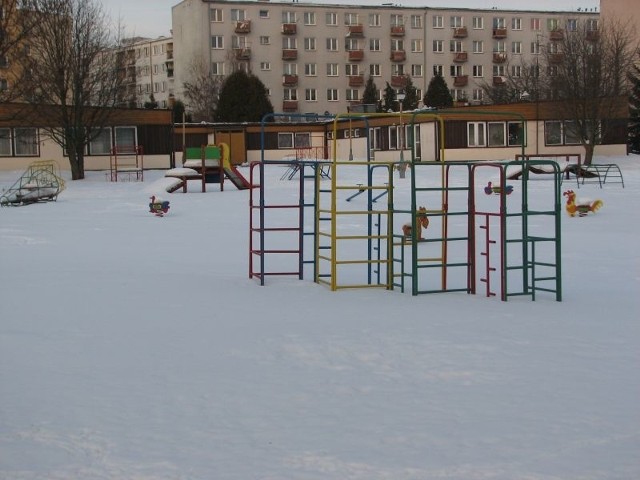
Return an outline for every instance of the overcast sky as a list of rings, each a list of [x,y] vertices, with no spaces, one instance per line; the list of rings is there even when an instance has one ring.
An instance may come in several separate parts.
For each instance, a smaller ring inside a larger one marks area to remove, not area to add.
[[[127,36],[133,35],[153,37],[163,36],[170,36],[171,24],[171,7],[179,3],[179,0],[102,0],[105,9],[114,21],[121,19],[126,27]],[[576,10],[580,8],[594,8],[599,7],[599,0],[537,0],[533,1],[527,0],[403,0],[392,3],[404,6],[421,6],[461,8],[489,8],[496,7],[500,9],[569,10]],[[353,0],[349,1],[339,0],[315,0],[311,3],[338,4],[356,4],[371,5],[388,3],[388,0],[381,0],[377,2],[373,0]]]

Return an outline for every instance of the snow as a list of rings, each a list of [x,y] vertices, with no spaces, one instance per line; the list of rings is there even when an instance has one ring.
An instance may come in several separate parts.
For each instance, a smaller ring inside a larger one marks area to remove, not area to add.
[[[603,208],[583,218],[562,215],[563,302],[550,294],[501,300],[463,293],[420,295],[375,289],[330,290],[307,279],[268,277],[265,287],[248,277],[248,190],[208,188],[207,193],[163,193],[164,172],[145,172],[145,182],[108,183],[103,172],[89,172],[85,181],[69,181],[56,202],[0,208],[0,480],[104,479],[347,480],[627,480],[640,478],[640,258],[638,247],[640,196],[640,161],[634,156],[598,158],[598,162],[620,164],[626,185],[582,185],[578,194],[603,199]],[[294,199],[298,183],[282,180],[283,166],[271,170],[275,198]],[[170,212],[160,219],[147,211],[152,193],[172,202]],[[548,195],[549,179],[531,181],[531,197]],[[0,190],[10,187],[22,172],[0,172]]]

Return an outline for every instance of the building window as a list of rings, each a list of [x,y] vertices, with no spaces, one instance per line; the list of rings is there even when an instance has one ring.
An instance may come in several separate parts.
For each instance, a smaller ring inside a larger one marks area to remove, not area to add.
[[[531,54],[536,55],[540,54],[540,43],[537,41],[533,42],[531,42],[531,49],[530,47]]]
[[[597,31],[598,29],[598,20],[596,19],[588,19],[586,22],[586,27],[587,31]]]
[[[286,75],[297,75],[297,64],[295,63],[284,63],[283,66],[283,74]]]
[[[269,11],[267,10],[259,10],[259,18],[266,19],[270,18],[269,17]]]
[[[315,12],[305,12],[303,16],[305,25],[316,25],[316,19]]]
[[[473,101],[480,103],[484,100],[484,91],[481,89],[473,89],[472,96]]]
[[[345,67],[345,75],[348,76],[358,76],[359,74],[359,68],[358,64],[346,64]]]
[[[508,146],[520,146],[524,145],[524,137],[525,133],[522,122],[507,122],[508,138]]]
[[[369,72],[371,76],[381,76],[381,68],[380,64],[370,64],[369,68]]]
[[[339,101],[338,89],[327,89],[327,101]]]
[[[472,28],[477,30],[478,29],[483,29],[484,27],[483,17],[475,16],[472,19]]]
[[[458,40],[450,40],[450,52],[457,52],[455,53],[463,52],[463,45],[462,41]]]
[[[354,38],[346,38],[345,41],[345,51],[348,51],[359,50],[359,47],[358,40]]]
[[[554,31],[558,29],[559,25],[559,20],[556,18],[550,18],[548,19],[547,20],[547,30],[550,31]]]
[[[210,21],[213,22],[219,22],[217,23],[223,22],[223,9],[213,8],[209,10],[210,16]]]
[[[11,156],[12,151],[11,146],[11,130],[8,128],[0,128],[0,156]]]
[[[415,53],[421,53],[423,50],[423,44],[421,39],[413,39],[415,40],[411,40],[411,51]]]
[[[485,124],[481,122],[469,122],[467,125],[467,147],[485,147],[486,143]]]
[[[338,42],[337,38],[327,38],[326,41],[326,47],[327,51],[338,51]]]
[[[405,75],[404,66],[403,64],[395,64],[391,66],[391,70],[392,76],[403,76]]]
[[[307,101],[311,101],[316,102],[317,100],[317,91],[314,87],[310,89],[305,89],[305,100]]]
[[[358,101],[359,99],[359,93],[358,89],[347,89],[346,92],[346,100],[349,101]]]
[[[520,17],[513,17],[511,22],[511,26],[512,30],[522,30],[522,18]]]
[[[522,76],[522,66],[520,65],[512,65],[511,67],[511,71],[512,77],[519,78]]]
[[[520,41],[513,41],[511,45],[511,53],[516,54],[522,54],[522,42]]]
[[[441,76],[443,75],[443,66],[441,65],[434,64],[433,67],[433,75],[436,76],[438,75]]]
[[[421,29],[422,27],[422,16],[420,15],[411,15],[410,18],[410,22],[411,28],[417,29]]]
[[[545,121],[545,145],[562,145],[562,121]]]
[[[376,38],[371,38],[369,41],[369,47],[370,51],[381,51],[381,44],[380,39]]]
[[[327,76],[337,76],[339,75],[339,71],[338,64],[336,63],[328,63],[327,66]]]
[[[502,41],[497,41],[494,43],[493,52],[496,53],[502,53],[506,52],[506,42]]]
[[[270,45],[270,37],[268,36],[260,36],[259,41],[261,46],[262,45]]]
[[[216,76],[220,76],[224,75],[224,63],[222,62],[215,62],[211,64],[211,75]]]
[[[438,53],[443,53],[443,41],[441,40],[433,40],[433,52]]]
[[[338,24],[337,13],[333,12],[327,12],[325,17],[326,21],[326,25],[331,26],[337,26]]]
[[[450,68],[450,75],[451,77],[455,77],[462,76],[463,74],[463,67],[460,65],[451,65]]]
[[[281,17],[283,25],[284,24],[292,24],[297,23],[297,13],[293,11],[283,11]]]
[[[36,128],[15,128],[14,131],[15,153],[16,156],[38,156],[38,149],[39,145],[38,140],[38,133]]]
[[[505,122],[488,122],[488,147],[501,147],[505,146]]]
[[[118,148],[131,148],[137,145],[136,127],[124,126],[126,127],[115,127],[115,146]]]
[[[246,18],[246,14],[245,10],[241,9],[231,9],[231,20],[235,22],[240,21],[244,21]]]
[[[463,18],[460,16],[451,16],[450,19],[450,27],[453,28],[458,28],[463,27]]]
[[[472,69],[473,75],[473,77],[478,78],[484,77],[483,76],[483,65],[473,65]]]
[[[6,78],[0,78],[0,91],[4,91],[8,90],[8,82]]]
[[[211,48],[214,49],[224,49],[223,36],[212,36],[211,39]]]
[[[278,132],[278,148],[281,149],[290,149],[294,148],[293,135],[293,133],[289,132]]]
[[[411,76],[414,77],[422,77],[423,75],[423,65],[421,64],[412,64],[411,67]]]
[[[502,29],[506,28],[506,22],[504,17],[494,17],[493,20],[493,28],[496,29]]]
[[[352,13],[347,11],[344,15],[344,22],[346,26],[359,25],[359,21],[358,14]]]
[[[260,70],[263,71],[270,71],[271,69],[271,64],[268,62],[261,62],[260,65]]]
[[[369,13],[369,26],[374,27],[380,27],[381,25],[381,18],[380,14],[375,13],[371,13],[370,15]]]
[[[391,14],[390,17],[390,25],[393,26],[403,26],[404,24],[404,19],[403,15],[397,14]]]
[[[283,99],[286,101],[290,101],[288,100],[294,101],[298,100],[297,93],[297,89],[293,88],[284,88],[283,91]]]
[[[316,49],[316,40],[313,36],[309,38],[305,38],[304,41],[304,45],[305,51],[315,51]]]
[[[110,128],[104,128],[98,132],[94,138],[90,141],[89,146],[89,151],[90,155],[108,155],[111,151],[112,137],[111,135],[112,133]]]
[[[475,53],[483,53],[483,41],[479,40],[474,40],[472,43],[472,52]]]
[[[432,27],[435,28],[443,28],[443,16],[439,15],[434,15],[432,19]]]
[[[540,31],[541,29],[541,25],[540,18],[531,18],[531,30],[534,31]]]
[[[567,31],[577,31],[577,19],[567,19],[566,26]]]
[[[316,65],[315,63],[311,63],[309,64],[305,64],[304,69],[305,67],[305,75],[308,76],[317,76],[317,70]]]

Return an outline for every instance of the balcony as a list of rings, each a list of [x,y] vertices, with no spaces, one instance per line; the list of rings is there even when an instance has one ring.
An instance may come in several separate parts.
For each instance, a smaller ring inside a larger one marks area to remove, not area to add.
[[[506,62],[507,58],[507,54],[504,52],[493,52],[493,63],[499,64],[504,63]]]
[[[494,76],[493,79],[493,85],[496,86],[502,86],[506,85],[507,81],[506,77],[502,76]]]
[[[406,60],[406,51],[404,50],[395,50],[391,52],[390,59],[393,62],[402,62]]]
[[[353,75],[348,77],[349,79],[348,83],[350,87],[359,87],[363,86],[365,82],[364,77],[364,75],[360,74],[362,75]]]
[[[286,74],[284,75],[283,76],[283,86],[289,87],[293,87],[297,85],[298,83],[298,75]]]
[[[392,75],[390,84],[392,87],[399,88],[404,88],[406,85],[407,81],[407,77],[404,75]]]
[[[348,28],[347,37],[356,38],[365,36],[364,35],[364,29],[362,24],[357,24],[359,25],[349,25]]]
[[[283,49],[282,52],[282,59],[285,60],[296,60],[298,56],[297,53],[297,49]]]
[[[599,38],[599,32],[596,30],[588,30],[586,33],[586,37],[587,41],[597,41]]]
[[[282,33],[286,35],[295,35],[297,32],[297,25],[293,23],[285,23],[287,24],[282,24]]]
[[[296,100],[284,100],[283,103],[283,111],[286,112],[296,112],[298,109],[298,101]]]
[[[460,75],[455,77],[454,78],[454,86],[457,87],[463,87],[468,85],[468,75]]]
[[[360,49],[355,49],[357,50],[349,50],[348,53],[348,60],[351,61],[359,61],[363,60],[364,56],[364,50]]]
[[[553,53],[549,55],[548,60],[550,64],[559,64],[563,62],[564,58],[564,54],[562,53]]]
[[[495,39],[502,39],[507,37],[507,29],[505,28],[494,28],[493,30],[492,37]]]
[[[390,33],[392,37],[403,37],[405,34],[405,26],[403,25],[392,25],[391,28]]]
[[[247,34],[251,32],[251,21],[249,20],[244,20],[242,21],[237,21],[235,27],[235,33],[242,34]]]
[[[564,39],[564,31],[561,29],[554,29],[556,30],[552,30],[549,34],[549,39],[553,41],[560,41]]]
[[[466,52],[456,52],[454,56],[454,57],[453,61],[457,63],[462,63],[467,62],[468,58],[468,53]]]
[[[468,32],[466,27],[457,27],[459,28],[454,28],[453,37],[456,38],[465,38],[468,36]]]
[[[233,49],[234,55],[236,60],[250,60],[251,58],[251,49],[249,48],[235,48]]]

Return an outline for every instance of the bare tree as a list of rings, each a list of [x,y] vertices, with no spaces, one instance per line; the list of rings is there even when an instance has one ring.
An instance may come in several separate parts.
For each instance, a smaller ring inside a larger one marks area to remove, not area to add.
[[[187,76],[188,80],[183,83],[184,95],[193,117],[194,121],[213,121],[217,106],[220,89],[223,83],[224,77],[217,75],[211,75],[202,58],[197,58],[192,61],[189,66],[187,72]]]
[[[621,113],[620,104],[626,104],[626,99],[621,102],[621,96],[627,96],[629,86],[627,81],[638,47],[633,41],[632,25],[615,19],[601,20],[597,30],[592,23],[579,25],[576,29],[565,31],[555,47],[545,49],[543,54],[548,74],[548,96],[557,101],[557,118],[566,120],[565,127],[572,136],[580,141],[585,150],[585,164],[591,163],[595,147],[600,142],[615,129],[620,129],[620,120],[626,118],[626,114]]]
[[[68,155],[73,179],[84,179],[84,157],[87,146],[113,118],[122,80],[122,72],[119,63],[122,57],[116,53],[120,50],[120,28],[112,29],[110,20],[104,12],[102,5],[91,0],[37,0],[38,19],[30,38],[30,55],[23,59],[23,76],[21,80],[21,93],[24,99],[31,104],[51,107],[38,109],[38,123],[43,131],[65,150]]]

